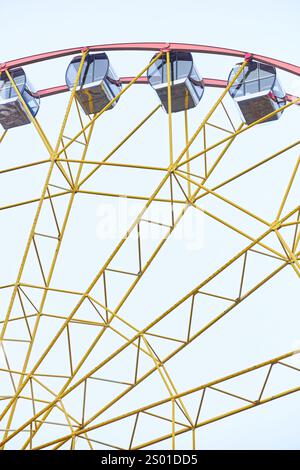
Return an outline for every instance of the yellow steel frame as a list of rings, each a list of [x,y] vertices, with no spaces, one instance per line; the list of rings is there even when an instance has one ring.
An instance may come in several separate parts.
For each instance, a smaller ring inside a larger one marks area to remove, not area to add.
[[[222,377],[189,390],[182,392],[171,397],[141,407],[125,414],[120,415],[84,429],[80,429],[75,433],[79,437],[83,437],[82,434],[86,434],[96,429],[108,427],[112,424],[135,415],[137,421],[140,414],[152,414],[148,411],[171,401],[172,409],[172,419],[165,418],[156,414],[153,416],[170,421],[171,434],[162,435],[150,441],[144,442],[134,446],[129,446],[130,449],[141,449],[165,440],[171,439],[173,450],[175,447],[175,437],[185,433],[190,432],[192,436],[192,448],[196,449],[195,434],[195,429],[199,428],[231,416],[289,395],[300,391],[300,386],[288,389],[271,396],[264,396],[265,389],[275,365],[283,368],[292,366],[283,362],[293,356],[298,355],[300,351],[296,350],[268,360],[245,369],[233,373],[227,376]],[[260,388],[257,398],[254,400],[248,397],[234,394],[218,387],[227,381],[250,374],[258,369],[266,369],[265,378]],[[237,408],[230,408],[224,413],[202,421],[199,420],[201,410],[204,408],[204,393],[210,390],[214,390],[218,392],[238,399],[246,404]],[[179,399],[194,394],[199,406],[197,414],[191,425],[183,424],[175,420],[175,408],[174,403]],[[58,449],[70,439],[74,438],[74,434],[69,434],[35,447],[36,450],[48,448],[53,448]],[[180,425],[180,429],[175,432],[175,424]],[[296,369],[299,373],[300,370]]]
[[[242,72],[248,61],[243,62],[238,71],[191,136],[189,130],[188,108],[184,112],[184,148],[174,160],[172,109],[172,89],[169,51],[161,52],[106,106],[85,123],[76,99],[76,88],[87,52],[85,49],[55,145],[51,145],[40,123],[31,115],[10,73],[6,72],[26,112],[48,153],[49,158],[1,170],[0,175],[39,165],[49,165],[41,196],[0,207],[0,211],[37,203],[36,211],[15,283],[0,286],[0,290],[13,289],[6,315],[0,317],[0,343],[6,362],[0,370],[12,384],[15,393],[1,396],[0,402],[4,402],[0,415],[0,427],[3,434],[0,444],[2,449],[20,438],[24,449],[60,448],[64,445],[76,450],[77,443],[84,439],[91,450],[98,444],[120,449],[116,443],[103,443],[93,437],[97,430],[133,417],[135,422],[129,433],[129,449],[141,449],[167,440],[170,448],[175,449],[177,437],[185,433],[191,433],[191,448],[197,448],[197,429],[211,423],[269,402],[300,390],[300,386],[271,396],[265,396],[266,386],[275,367],[293,367],[285,361],[300,351],[293,351],[186,391],[180,393],[167,367],[167,362],[182,351],[283,270],[290,269],[300,278],[300,205],[286,213],[286,204],[299,171],[300,156],[294,167],[275,218],[268,220],[224,196],[218,190],[233,181],[295,148],[300,144],[299,140],[217,185],[210,187],[209,179],[226,156],[237,138],[276,113],[272,113],[247,127],[242,124],[236,129],[224,104],[224,100],[232,84]],[[194,208],[247,240],[249,244],[142,329],[125,319],[121,309],[189,208]],[[87,154],[97,120],[116,100],[128,90],[164,52],[167,60],[167,72],[169,163],[167,167],[109,161],[116,152],[157,113],[161,106],[157,106],[140,122],[101,160],[87,160]],[[122,197],[145,202],[144,206],[84,292],[54,287],[52,280],[74,202],[81,194],[97,196]],[[126,388],[108,401],[91,416],[85,416],[89,380],[96,378],[95,374],[129,348],[136,350],[134,381],[130,382],[118,381]],[[103,166],[163,173],[163,177],[150,196],[101,192],[83,188]],[[167,398],[141,406],[127,413],[106,420],[102,415],[153,374],[157,374],[168,394]],[[171,214],[171,223],[161,224],[167,230],[145,260],[142,256],[141,223],[157,223],[144,217],[147,211],[156,202],[167,204]],[[201,206],[201,200],[207,196],[212,196],[259,223],[262,228],[260,234],[254,236]],[[226,381],[249,374],[258,369],[266,369],[266,376],[256,400],[234,394],[218,387]],[[195,299],[203,294],[228,301],[228,306],[195,332],[191,331]],[[236,299],[205,291],[206,287],[239,260],[243,261],[243,269],[237,286],[239,294]],[[279,265],[245,292],[244,279],[247,268],[247,256],[251,251],[276,259]],[[41,373],[40,367],[63,334],[66,338],[70,371],[68,375]],[[205,403],[205,395],[210,390],[236,398],[245,404],[205,420],[201,420],[201,413]],[[186,323],[187,333],[185,340],[157,334],[155,328],[164,319],[175,314],[178,308],[187,305]],[[70,328],[73,324],[95,326],[97,334],[78,362],[74,364]],[[78,374],[107,332],[112,332],[122,339],[122,344],[78,379]],[[136,431],[142,415],[152,416],[170,423],[170,432],[140,442],[136,442]],[[138,244],[139,272],[133,273],[114,268],[113,262],[121,252],[126,252],[126,243],[133,234],[137,235]],[[36,342],[42,318],[61,319],[61,326],[38,358],[31,362],[33,348]],[[132,282],[124,294],[117,299],[116,307],[109,307],[106,277],[110,271],[132,278]],[[68,315],[49,313],[44,309],[49,291],[75,297],[77,303]],[[18,371],[12,367],[5,347],[6,342],[26,342],[22,366]],[[37,266],[41,274],[42,284],[24,282],[23,275],[31,249],[35,253]],[[83,386],[81,421],[69,411],[65,399]],[[46,424],[65,427],[69,431],[58,438],[39,444],[34,444],[41,435]],[[55,247],[49,256],[50,264],[47,270],[44,266],[37,241],[41,236],[55,240]],[[38,232],[39,221],[47,203],[49,203],[56,234]],[[150,342],[154,337],[173,341],[174,349],[162,358]],[[21,424],[14,425],[19,405],[23,401],[32,403],[32,415]],[[28,341],[10,337],[10,327],[23,320],[29,336]],[[71,138],[65,135],[71,112],[75,107],[79,129]],[[93,306],[99,317],[98,321],[87,320],[79,316],[87,301]],[[226,137],[208,146],[207,127],[226,132]],[[230,129],[210,121],[219,107],[225,111]],[[200,402],[196,418],[192,416],[183,399],[187,396],[193,397]],[[62,221],[58,221],[54,199],[68,198]],[[193,173],[191,163],[201,157],[204,162],[204,175]],[[66,188],[56,186],[52,180],[56,168],[67,183]],[[202,133],[203,149],[191,156],[191,147]],[[37,306],[26,294],[27,287],[42,295]],[[288,244],[282,229],[290,226],[294,231],[293,244]],[[142,375],[139,371],[139,362],[143,356],[152,364]],[[271,246],[266,238],[275,233],[282,251]],[[38,398],[34,390],[37,385],[50,395],[48,399]],[[52,421],[49,415],[56,409],[64,419],[64,423]],[[156,408],[169,402],[169,415],[164,417]],[[56,391],[51,385],[51,378],[62,379],[62,386]],[[94,291],[102,286],[105,294],[105,302],[100,301]],[[72,157],[68,152],[77,144],[81,157]],[[170,196],[160,197],[160,191],[169,184]],[[173,187],[176,183],[182,198],[174,198]],[[34,309],[34,313],[28,311],[24,301],[25,297]],[[173,207],[178,204],[181,209],[176,218]],[[281,109],[287,109],[300,100],[296,99]],[[221,151],[212,157],[212,151],[220,147]],[[90,169],[82,178],[83,168]],[[126,326],[126,335],[119,326]],[[52,193],[54,186],[61,191]],[[0,144],[5,136],[5,131],[0,138]]]

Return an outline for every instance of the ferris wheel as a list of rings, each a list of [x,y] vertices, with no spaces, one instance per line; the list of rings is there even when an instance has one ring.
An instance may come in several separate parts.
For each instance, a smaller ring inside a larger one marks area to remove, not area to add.
[[[292,396],[297,398],[300,390],[297,303],[300,273],[299,138],[299,97],[285,86],[300,75],[300,66],[256,54],[218,47],[170,43],[132,43],[73,48],[8,61],[0,66],[1,168],[2,184],[0,214],[3,235],[0,298],[0,424],[2,449],[201,449],[204,430],[252,413],[260,423],[259,410]],[[49,87],[35,91],[30,82],[41,69]],[[201,77],[208,63],[219,77]],[[133,71],[121,77],[120,69]]]

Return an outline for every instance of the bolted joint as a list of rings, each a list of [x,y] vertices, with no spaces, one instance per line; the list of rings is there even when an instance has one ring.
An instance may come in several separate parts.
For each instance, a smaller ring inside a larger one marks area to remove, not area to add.
[[[276,97],[273,91],[270,91],[268,94],[270,98],[274,101],[276,101]]]
[[[168,170],[171,174],[172,173],[177,169],[177,165],[178,164],[174,163],[170,165],[169,164]]]
[[[167,52],[171,52],[172,48],[171,50],[171,45],[170,43],[166,43],[166,46],[165,47],[160,49],[160,52],[167,53]]]
[[[253,57],[253,54],[251,53],[245,53],[245,54],[244,58],[246,62],[248,62],[252,61]]]
[[[6,63],[2,63],[1,65],[0,63],[0,71],[1,73],[9,69],[8,68],[8,67]]]
[[[269,227],[273,230],[271,231],[275,231],[281,228],[282,222],[280,221],[276,221]]]

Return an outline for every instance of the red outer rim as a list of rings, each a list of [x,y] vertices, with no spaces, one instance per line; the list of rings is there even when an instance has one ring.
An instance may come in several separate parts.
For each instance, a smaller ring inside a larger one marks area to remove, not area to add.
[[[70,91],[66,85],[58,86],[38,91],[37,93],[40,98],[44,98],[50,96],[59,94],[64,93]],[[227,81],[218,79],[204,78],[203,81],[205,86],[207,87],[222,88],[226,88],[227,84]],[[120,79],[121,83],[126,84],[130,83],[134,77],[122,77]],[[141,77],[135,82],[138,84],[148,84],[147,77]],[[288,94],[286,96],[287,101],[292,101],[298,98],[292,95]],[[300,105],[298,102],[297,105]]]
[[[249,52],[213,46],[189,44],[157,42],[149,43],[141,42],[143,43],[123,43],[96,45],[85,47],[78,47],[43,53],[30,56],[9,61],[0,65],[0,69],[11,68],[33,64],[39,62],[81,53],[84,50],[95,51],[151,51],[180,50],[194,53],[211,54],[244,58],[249,55]],[[300,66],[295,65],[265,56],[254,54],[250,54],[254,60],[258,60],[290,73],[300,76]],[[42,97],[50,96],[67,91],[67,87],[63,85],[38,91],[38,95]],[[205,79],[204,82],[206,86],[222,88],[226,87],[226,82],[222,80],[212,79]],[[129,83],[132,77],[124,77],[120,80],[124,83]],[[141,77],[136,83],[147,83],[147,77]],[[287,97],[289,100],[293,98],[289,94]]]
[[[146,51],[175,50],[182,50],[197,53],[202,53],[222,55],[240,57],[244,57],[249,52],[213,46],[176,43],[165,43],[155,42],[153,43],[127,43],[96,45],[87,47],[88,50],[93,51],[119,51],[123,50],[132,51]],[[81,53],[84,48],[82,47],[76,47],[78,48],[73,48],[38,54],[6,62],[7,63],[1,65],[8,68],[23,66],[43,61]],[[252,54],[253,59],[261,61],[269,64],[286,71],[300,76],[300,67],[286,62],[260,55]]]

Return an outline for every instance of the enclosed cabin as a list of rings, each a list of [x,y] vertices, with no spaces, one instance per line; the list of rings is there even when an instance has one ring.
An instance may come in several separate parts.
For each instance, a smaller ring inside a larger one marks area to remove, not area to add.
[[[276,70],[273,66],[255,61],[250,61],[246,66],[240,75],[229,90],[231,97],[235,100],[245,121],[248,125],[260,119],[277,110],[286,104],[286,95],[277,77]],[[230,83],[238,71],[242,64],[237,64],[232,70],[229,76],[228,83]],[[267,118],[264,122],[274,121],[279,119],[283,111],[281,111],[271,117]]]
[[[191,53],[187,52],[175,52],[170,52],[170,72],[171,94],[171,111],[176,112],[183,111],[197,106],[201,99],[204,92],[204,86],[202,78],[198,73],[193,63],[193,59]],[[165,110],[168,112],[168,70],[167,57],[166,53],[148,68],[148,80],[150,84],[156,92]]]
[[[76,88],[76,97],[84,111],[86,115],[97,113],[103,109],[110,101],[118,95],[121,90],[121,83],[110,65],[108,57],[105,53],[98,53],[96,54],[88,54],[85,59]],[[66,74],[66,83],[70,91],[75,84],[82,57],[78,56],[72,60],[67,69]],[[117,100],[108,108],[109,109],[113,108],[116,104]]]
[[[0,73],[0,122],[5,130],[16,127],[31,123],[30,119],[20,98],[12,83],[9,79],[5,71]],[[21,68],[18,68],[10,70],[10,74],[31,115],[35,117],[39,109],[40,101],[38,95],[32,91],[32,87],[27,80],[24,70]]]

